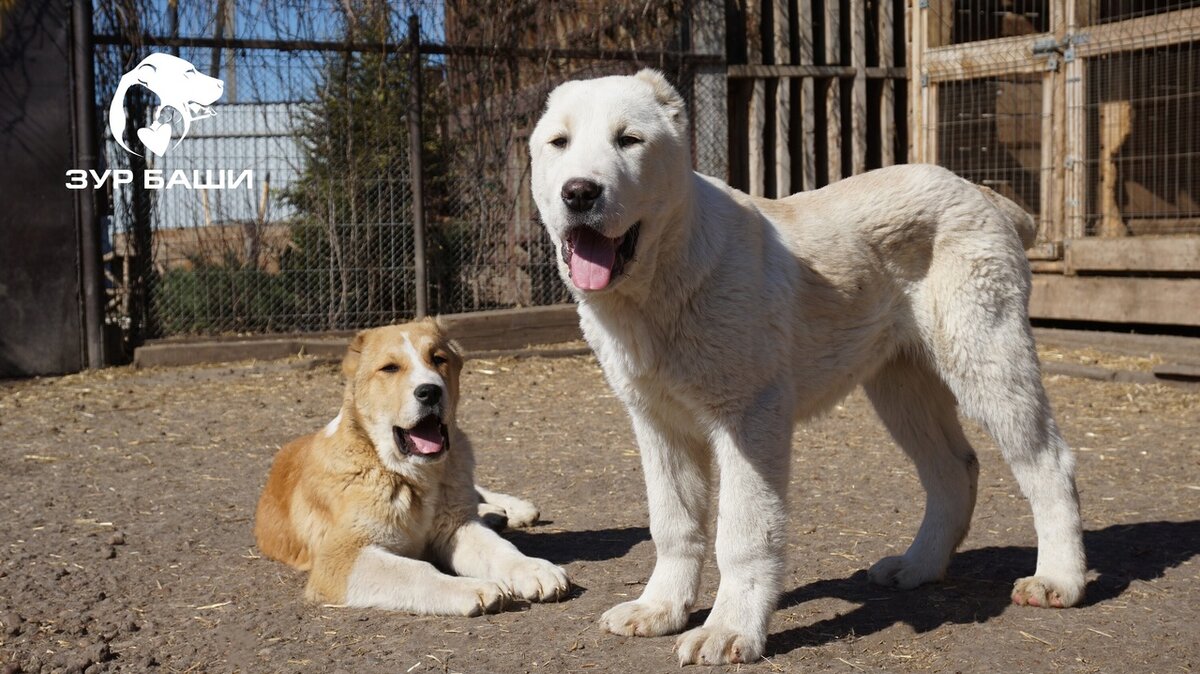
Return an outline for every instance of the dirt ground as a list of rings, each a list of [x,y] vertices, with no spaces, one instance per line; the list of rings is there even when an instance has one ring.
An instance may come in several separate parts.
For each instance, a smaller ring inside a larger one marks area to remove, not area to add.
[[[257,555],[251,531],[254,506],[274,451],[286,440],[321,427],[336,413],[340,390],[334,366],[305,360],[141,371],[123,369],[59,378],[0,383],[0,671],[8,672],[676,672],[671,638],[626,639],[601,632],[595,621],[608,606],[638,594],[654,562],[639,461],[627,418],[590,357],[468,362],[460,421],[477,445],[480,483],[536,501],[545,521],[531,530],[506,534],[522,551],[563,564],[579,587],[567,601],[470,619],[424,617],[305,604],[302,575]],[[1200,667],[1200,422],[1200,390],[1047,377],[1048,389],[1066,436],[1077,452],[1091,578],[1084,607],[1067,610],[1018,608],[1008,602],[1012,581],[1035,567],[1034,533],[1029,510],[994,447],[973,430],[983,466],[973,530],[942,583],[907,593],[868,585],[864,570],[879,557],[903,550],[921,518],[924,500],[913,470],[882,430],[860,393],[795,435],[788,589],[774,617],[766,661],[740,669],[764,672],[1191,672]],[[710,559],[696,624],[716,593],[717,571]],[[1053,352],[1045,357],[1104,363],[1104,354]]]

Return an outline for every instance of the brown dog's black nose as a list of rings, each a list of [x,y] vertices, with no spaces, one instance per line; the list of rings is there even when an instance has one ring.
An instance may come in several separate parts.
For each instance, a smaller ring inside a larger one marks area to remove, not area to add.
[[[567,180],[561,191],[561,196],[566,205],[572,210],[578,212],[585,212],[591,209],[603,190],[602,186],[590,180],[579,178]]]
[[[414,397],[421,403],[428,405],[434,405],[439,402],[442,394],[442,390],[439,386],[432,384],[420,384],[414,391]]]

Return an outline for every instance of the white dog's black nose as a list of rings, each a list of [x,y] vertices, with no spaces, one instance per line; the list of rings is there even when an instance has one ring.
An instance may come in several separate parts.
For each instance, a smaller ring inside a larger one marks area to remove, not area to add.
[[[567,180],[561,191],[561,197],[566,205],[572,210],[578,212],[585,212],[591,209],[603,190],[602,186],[590,180],[579,178]]]
[[[427,405],[435,405],[440,401],[442,393],[441,387],[434,384],[420,384],[414,391],[414,397],[421,403]]]

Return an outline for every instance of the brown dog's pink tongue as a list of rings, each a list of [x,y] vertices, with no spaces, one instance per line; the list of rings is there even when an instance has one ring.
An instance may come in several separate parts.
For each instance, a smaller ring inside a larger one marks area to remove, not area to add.
[[[444,443],[440,421],[433,417],[427,417],[407,432],[412,441],[415,453],[423,455],[435,454],[442,450]]]
[[[568,264],[572,281],[577,288],[584,290],[602,290],[610,283],[612,271],[616,258],[616,241],[603,236],[591,228],[582,227],[574,231],[573,245]]]

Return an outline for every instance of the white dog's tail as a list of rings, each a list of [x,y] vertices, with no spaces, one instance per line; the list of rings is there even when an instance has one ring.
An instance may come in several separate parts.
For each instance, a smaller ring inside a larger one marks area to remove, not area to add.
[[[976,185],[987,199],[1004,215],[1004,219],[1013,227],[1020,239],[1024,248],[1029,248],[1034,244],[1037,233],[1037,225],[1032,216],[1013,201],[997,193],[986,186]]]

